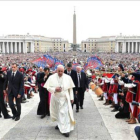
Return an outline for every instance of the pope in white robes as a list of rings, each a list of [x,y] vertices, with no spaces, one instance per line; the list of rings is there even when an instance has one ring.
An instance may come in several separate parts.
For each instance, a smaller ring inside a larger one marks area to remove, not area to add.
[[[61,65],[60,64],[57,68],[57,73],[56,73],[49,77],[44,86],[50,93],[52,93],[50,105],[50,116],[52,121],[57,121],[57,126],[56,126],[60,131],[63,134],[67,137],[69,137],[69,132],[73,130],[74,130],[75,121],[74,119],[72,107],[71,103],[72,103],[74,99],[73,94],[73,89],[75,86],[70,76],[65,74],[64,71],[64,67]]]

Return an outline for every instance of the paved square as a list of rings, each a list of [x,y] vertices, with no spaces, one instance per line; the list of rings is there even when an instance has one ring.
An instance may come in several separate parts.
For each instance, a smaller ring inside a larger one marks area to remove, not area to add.
[[[70,137],[69,138],[65,138],[58,130],[55,130],[56,123],[52,122],[51,121],[49,117],[48,117],[44,119],[40,119],[39,116],[36,115],[37,105],[26,115],[11,129],[9,130],[1,140],[55,140],[59,139],[64,140],[62,139],[77,140],[112,140],[110,135],[104,123],[102,118],[97,109],[91,97],[90,93],[85,93],[85,96],[84,109],[82,110],[78,113],[75,112],[75,105],[74,108],[74,114],[76,121],[76,123],[75,130],[70,133]],[[38,100],[36,96],[35,98],[37,99],[33,101],[37,103],[35,104],[38,104]],[[9,120],[12,121],[14,120]]]

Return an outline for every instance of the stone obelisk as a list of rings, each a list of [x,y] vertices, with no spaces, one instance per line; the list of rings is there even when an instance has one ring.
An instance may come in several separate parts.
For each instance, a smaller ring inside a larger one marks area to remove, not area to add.
[[[76,20],[75,7],[74,8],[73,21],[73,50],[76,51],[76,43],[77,45],[76,36]]]
[[[74,9],[73,22],[73,44],[76,44],[76,20],[75,7]]]

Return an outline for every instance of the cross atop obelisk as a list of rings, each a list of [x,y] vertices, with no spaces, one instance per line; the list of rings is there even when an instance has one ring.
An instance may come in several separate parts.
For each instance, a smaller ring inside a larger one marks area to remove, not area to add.
[[[75,8],[74,6],[74,10],[73,21],[73,44],[76,45],[77,44],[76,37],[76,19]]]

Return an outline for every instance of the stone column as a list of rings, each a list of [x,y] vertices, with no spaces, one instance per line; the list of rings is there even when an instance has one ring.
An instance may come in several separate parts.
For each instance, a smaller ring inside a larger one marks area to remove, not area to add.
[[[139,47],[138,53],[140,53],[140,42],[138,42],[138,49]]]
[[[139,54],[139,42],[137,42],[138,52]]]
[[[34,42],[31,42],[31,53],[34,53]]]
[[[128,42],[128,53],[130,53],[130,42]]]
[[[21,53],[21,42],[19,42],[19,53]]]
[[[9,53],[9,43],[7,41],[6,50],[7,52],[5,53]]]
[[[23,53],[25,53],[25,44],[26,43],[22,42],[23,46],[22,44],[23,48]]]
[[[132,42],[132,53],[134,53],[134,42]]]
[[[122,53],[126,53],[126,42],[123,42]]]
[[[3,49],[2,42],[0,42],[0,51],[2,52],[0,52],[2,55]]]
[[[2,55],[3,49],[2,42],[0,42],[0,51],[2,52],[0,52]]]
[[[136,48],[135,52],[138,53],[138,42],[134,42],[136,43],[135,50]]]
[[[11,53],[13,53],[13,42],[11,42],[11,47],[10,45],[11,49]]]
[[[25,53],[27,53],[27,42],[25,42]]]
[[[23,42],[23,53],[27,53],[27,42]]]
[[[116,44],[116,52],[119,53],[119,45],[117,41]]]
[[[3,41],[2,46],[2,53],[6,54],[5,53],[5,43]]]
[[[15,53],[17,53],[17,42],[15,42]]]

